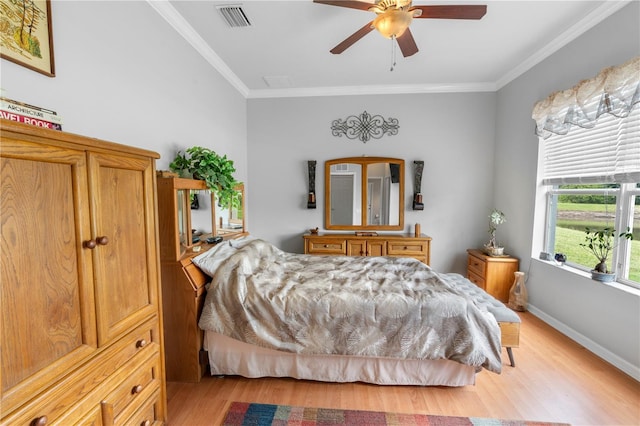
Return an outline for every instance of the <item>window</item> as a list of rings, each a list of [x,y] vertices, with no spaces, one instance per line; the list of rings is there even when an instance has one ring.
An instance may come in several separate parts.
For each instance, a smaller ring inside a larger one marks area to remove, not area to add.
[[[547,208],[549,221],[548,225],[547,250],[552,253],[562,253],[567,255],[569,265],[588,271],[592,269],[597,262],[591,253],[579,245],[584,241],[584,231],[586,227],[600,229],[606,227],[615,228],[617,235],[629,227],[634,237],[633,241],[620,239],[619,244],[608,260],[608,270],[616,270],[618,281],[640,286],[640,204],[640,186],[636,184],[602,184],[600,185],[559,185],[551,187],[547,193],[548,204]],[[632,206],[631,212],[636,213],[630,216],[623,214],[628,210],[623,206],[628,203]],[[626,225],[630,219],[632,225]]]
[[[585,227],[601,229],[606,226],[616,229],[616,235],[628,229],[633,233],[633,240],[619,239],[608,260],[608,268],[616,273],[618,282],[640,287],[640,107],[636,106],[627,117],[621,118],[605,113],[592,129],[575,127],[565,135],[554,135],[541,141],[541,167],[539,171],[541,189],[546,195],[546,215],[544,249],[550,253],[564,253],[567,257],[567,264],[586,271],[593,269],[598,260],[579,243],[584,242]]]

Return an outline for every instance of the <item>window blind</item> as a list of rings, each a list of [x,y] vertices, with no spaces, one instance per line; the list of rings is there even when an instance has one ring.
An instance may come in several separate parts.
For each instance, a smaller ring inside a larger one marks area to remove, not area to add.
[[[544,162],[543,185],[640,182],[640,106],[637,104],[624,119],[607,113],[601,116],[594,127],[590,128],[575,127],[566,135],[554,135],[539,142],[544,144]]]

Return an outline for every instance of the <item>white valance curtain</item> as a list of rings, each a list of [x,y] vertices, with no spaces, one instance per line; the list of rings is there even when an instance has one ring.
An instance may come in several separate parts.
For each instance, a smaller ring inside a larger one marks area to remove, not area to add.
[[[535,104],[532,116],[536,123],[536,134],[545,139],[554,134],[566,135],[572,125],[588,128],[592,128],[601,115],[607,113],[620,117],[626,117],[630,112],[635,104],[640,103],[640,56],[621,65],[605,68],[594,78],[582,81],[571,89],[553,93]]]

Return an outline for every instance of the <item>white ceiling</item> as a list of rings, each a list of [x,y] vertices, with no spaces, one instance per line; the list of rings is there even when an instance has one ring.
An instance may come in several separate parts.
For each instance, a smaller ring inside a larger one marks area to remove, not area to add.
[[[390,71],[393,55],[392,42],[373,31],[338,56],[328,51],[376,16],[371,12],[314,3],[310,0],[273,1],[269,0],[148,0],[150,5],[159,13],[247,98],[294,96],[315,96],[345,94],[416,93],[434,92],[495,91],[599,22],[625,5],[629,1],[478,1],[472,0],[450,1],[413,0],[416,5],[437,4],[487,4],[487,14],[479,21],[463,20],[415,19],[410,27],[420,51],[405,59],[397,48],[395,69]],[[230,28],[216,9],[218,5],[241,5],[251,23],[250,27]],[[265,80],[266,76],[285,83],[270,87]]]

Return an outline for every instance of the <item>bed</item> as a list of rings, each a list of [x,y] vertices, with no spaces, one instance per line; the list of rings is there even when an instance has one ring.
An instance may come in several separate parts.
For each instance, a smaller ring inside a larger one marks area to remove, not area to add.
[[[207,252],[193,258],[193,263],[211,278],[198,327],[205,331],[204,344],[212,375],[239,375],[247,377],[282,377],[335,382],[359,381],[380,384],[463,386],[475,383],[476,374],[483,370],[501,373],[501,348],[510,338],[509,355],[513,366],[511,346],[517,346],[517,330],[509,328],[520,323],[517,315],[461,275],[437,273],[421,262],[411,258],[323,256],[287,253],[260,239],[248,237],[237,240],[225,241]]]

